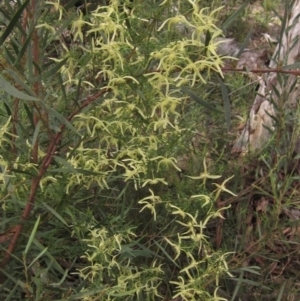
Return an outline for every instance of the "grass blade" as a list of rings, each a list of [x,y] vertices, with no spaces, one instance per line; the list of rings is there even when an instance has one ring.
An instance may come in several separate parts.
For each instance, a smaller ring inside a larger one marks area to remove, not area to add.
[[[168,259],[178,268],[180,268],[180,267],[171,257],[165,249],[154,240],[154,242],[161,250]]]
[[[230,102],[229,95],[227,87],[221,78],[217,74],[217,78],[220,84],[221,88],[222,97],[224,106],[225,118],[228,132],[230,130],[231,122],[231,107]]]
[[[228,28],[231,23],[241,14],[246,7],[247,6],[249,5],[249,1],[246,2],[239,7],[228,19],[222,24],[221,28],[223,31]]]
[[[25,254],[27,254],[30,248],[36,233],[40,220],[40,216],[38,216],[38,218],[35,224],[30,236],[25,249]]]
[[[43,203],[43,206],[49,211],[59,220],[65,225],[68,227],[68,224],[62,217],[59,213],[47,204],[45,203]]]
[[[43,256],[46,251],[47,253],[48,247],[47,247],[39,253],[33,260],[28,267],[28,269],[41,257]]]

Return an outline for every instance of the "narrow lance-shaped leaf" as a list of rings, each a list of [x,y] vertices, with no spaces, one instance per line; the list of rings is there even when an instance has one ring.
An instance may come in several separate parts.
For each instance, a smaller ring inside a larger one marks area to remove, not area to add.
[[[43,203],[43,206],[49,211],[59,220],[66,226],[68,227],[69,226],[65,219],[54,209],[52,207],[45,203]]]
[[[276,301],[280,301],[283,300],[283,294],[285,290],[285,288],[286,282],[284,282],[281,287],[277,297]]]
[[[63,83],[63,79],[61,73],[58,73],[58,79],[62,93],[65,104],[67,104],[68,99],[67,96],[65,85]]]
[[[41,258],[44,254],[45,253],[47,252],[48,248],[47,246],[46,248],[39,253],[33,260],[30,264],[29,263],[28,269],[32,266],[33,266],[35,262],[37,262],[39,258]]]
[[[249,43],[250,40],[253,32],[253,29],[251,28],[246,37],[243,43],[240,48],[239,53],[238,51],[237,57],[239,58],[241,54],[242,54]]]
[[[207,52],[208,48],[207,48],[210,43],[211,39],[211,34],[209,30],[207,30],[205,38],[205,46],[204,44],[205,50],[205,55],[207,55]]]
[[[82,78],[81,76],[78,82],[78,84],[76,90],[76,95],[74,101],[77,107],[79,107],[79,102],[78,104],[79,100],[81,91]]]
[[[188,94],[191,98],[204,107],[212,111],[218,112],[220,113],[222,112],[207,102],[203,100],[191,90],[189,88],[185,87],[181,87],[181,91],[185,93],[186,94]]]
[[[14,7],[12,7],[16,4],[12,1],[8,0],[4,0],[5,5],[5,9],[10,13],[13,14],[14,12]]]
[[[19,21],[22,13],[28,4],[29,2],[29,0],[25,0],[23,3],[15,13],[10,22],[8,25],[0,38],[0,44],[1,46],[12,31],[16,25]]]
[[[12,35],[9,40],[9,43],[15,54],[18,55],[19,53],[19,49],[20,51],[21,46],[19,42],[20,41],[17,41],[13,35]]]
[[[55,269],[56,270],[62,274],[64,274],[64,269],[60,266],[56,260],[51,254],[48,250],[45,252],[45,256],[50,260],[52,264]],[[43,251],[45,248],[38,240],[34,238],[33,242],[37,248],[41,251]]]
[[[15,63],[16,59],[12,52],[13,51],[11,51],[6,47],[4,47],[4,56],[7,62],[13,65]]]
[[[77,173],[76,169],[73,167],[71,163],[67,161],[62,158],[57,156],[53,156],[54,160],[58,163],[62,165],[66,168],[67,172],[72,173]]]
[[[38,216],[38,218],[35,224],[30,236],[25,249],[25,254],[27,254],[30,248],[36,233],[40,220],[40,216]]]
[[[10,117],[12,114],[10,108],[6,102],[4,100],[4,105],[7,113]]]
[[[300,62],[295,62],[295,63],[288,65],[282,67],[282,70],[298,69],[300,68]]]
[[[22,44],[22,48],[19,51],[17,59],[16,57],[15,65],[18,65],[21,59],[26,51],[28,46],[32,39],[32,35],[35,29],[33,26],[32,27],[26,38],[26,39],[23,45]]]
[[[286,1],[285,3],[283,19],[282,17],[281,22],[281,26],[280,35],[278,40],[281,41],[283,41],[283,38],[286,33],[287,35],[286,27],[287,29],[288,21],[288,17],[290,9],[289,6],[292,5],[288,2],[290,1]],[[273,57],[274,60],[277,61],[281,52],[282,44],[282,42],[279,42],[277,50],[274,54]]]
[[[74,126],[64,117],[59,113],[55,110],[48,106],[46,106],[47,110],[53,114],[56,119],[57,117],[57,121],[58,120],[68,128],[74,133],[81,137],[81,136]]]
[[[221,29],[224,30],[228,28],[231,23],[235,21],[238,16],[242,13],[245,8],[245,7],[249,5],[249,1],[246,2],[239,7],[228,19],[222,24]]]
[[[229,96],[227,88],[225,84],[219,76],[217,74],[217,78],[220,84],[221,88],[222,97],[224,106],[225,118],[228,132],[230,130],[231,120],[231,108]]]
[[[42,125],[42,124],[41,120],[39,120],[35,127],[35,129],[32,141],[32,146],[34,146],[37,140],[40,130],[40,129]]]
[[[35,124],[33,118],[33,114],[29,107],[28,107],[26,103],[24,103],[24,108],[28,117],[29,120],[33,130],[34,128],[35,130]]]
[[[11,10],[9,13],[4,9],[3,10],[0,6],[0,12],[2,15],[3,19],[3,23],[8,24],[9,24],[10,21],[12,17],[11,16],[14,12],[10,5],[7,4],[8,1],[6,1],[6,9],[9,7],[11,8]],[[24,29],[23,30],[22,25],[20,22],[16,24],[16,26],[19,30],[21,32],[22,36],[26,36]]]
[[[26,85],[25,79],[21,78],[19,75],[19,74],[12,70],[7,68],[7,69],[4,70],[15,80],[16,84],[30,95],[34,97],[35,97],[35,93],[32,91],[30,87]]]
[[[34,77],[34,71],[33,71],[34,69],[33,58],[32,43],[29,43],[28,46],[27,62],[28,70],[28,78],[31,79]]]
[[[40,75],[34,78],[33,78],[32,82],[34,82],[38,81],[42,79],[47,79],[51,77],[57,73],[60,69],[66,62],[69,59],[67,58],[66,58],[61,61],[53,66],[53,67],[48,70],[44,72]]]
[[[30,96],[18,90],[10,84],[1,76],[0,77],[0,88],[2,89],[9,94],[17,98],[22,100],[35,101],[39,101],[39,99],[35,97]]]

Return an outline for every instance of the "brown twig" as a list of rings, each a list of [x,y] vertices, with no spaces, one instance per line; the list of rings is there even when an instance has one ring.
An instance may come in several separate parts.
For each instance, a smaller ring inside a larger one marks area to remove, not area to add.
[[[289,74],[293,75],[300,76],[300,70],[285,70],[277,68],[271,69],[250,69],[248,70],[244,68],[237,68],[231,67],[225,66],[227,67],[222,67],[221,70],[227,72],[225,71],[234,72],[238,72],[257,73],[280,73]]]

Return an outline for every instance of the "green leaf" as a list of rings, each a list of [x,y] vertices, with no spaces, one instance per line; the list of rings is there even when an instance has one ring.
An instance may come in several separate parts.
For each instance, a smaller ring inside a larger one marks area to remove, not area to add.
[[[280,19],[281,21],[281,28],[279,38],[278,40],[279,42],[277,50],[274,56],[273,57],[274,60],[278,60],[279,56],[281,52],[282,43],[284,35],[288,35],[288,32],[287,27],[290,10],[289,6],[292,5],[288,2],[290,1],[285,1],[284,14],[282,18]]]
[[[76,95],[74,101],[77,107],[79,107],[79,102],[78,104],[81,92],[81,88],[82,78],[81,76],[78,82],[78,84],[76,88]]]
[[[25,249],[25,254],[27,254],[30,248],[36,233],[40,220],[40,216],[38,216],[38,218],[35,224],[30,236]]]
[[[282,299],[285,288],[286,282],[285,280],[281,287],[277,297],[276,301],[279,301],[284,300]]]
[[[28,4],[30,0],[25,0],[23,3],[15,13],[10,22],[4,31],[1,37],[0,38],[0,46],[3,44],[6,39],[10,34],[12,31],[16,26],[19,21],[22,14],[24,10]]]
[[[205,38],[205,43],[204,45],[205,49],[204,47],[205,51],[205,55],[207,55],[207,48],[210,43],[212,37],[210,32],[211,31],[207,30]]]
[[[188,94],[191,98],[204,107],[210,110],[215,112],[222,113],[222,112],[207,102],[203,100],[193,92],[193,91],[186,87],[182,87],[180,88],[183,93]]]
[[[76,2],[77,4],[78,0],[71,0],[69,1],[68,1],[66,5],[65,4],[64,8],[66,11],[72,8],[74,8]]]
[[[18,287],[18,283],[17,285],[16,283],[13,289],[9,291],[9,293],[4,301],[8,301],[15,300],[14,295],[15,292]]]
[[[19,54],[19,50],[21,46],[19,43],[19,41],[18,43],[12,35],[10,38],[10,42],[9,40],[12,49],[13,49],[15,54],[17,55]]]
[[[91,170],[80,169],[76,168],[76,171],[80,174],[87,175],[102,176],[106,174],[104,173],[91,171]]]
[[[14,65],[18,65],[21,59],[26,51],[28,46],[32,39],[32,35],[35,29],[33,26],[32,27],[27,35],[26,39],[24,43],[18,53],[18,55],[15,61]]]
[[[35,97],[30,96],[24,93],[19,91],[9,83],[1,76],[0,77],[0,88],[2,89],[6,92],[12,96],[22,100],[35,101],[39,101],[39,99]]]
[[[43,256],[46,251],[47,253],[48,247],[47,247],[39,253],[33,260],[28,267],[28,269],[41,257]]]
[[[66,62],[67,62],[68,58],[66,58],[64,59],[58,63],[53,66],[55,67],[53,67],[39,75],[40,76],[34,77],[31,81],[32,83],[38,81],[47,79],[57,74],[57,73]]]
[[[35,176],[31,173],[27,171],[19,170],[21,169],[16,169],[12,168],[11,171],[15,173],[18,173],[27,175],[31,177]]]
[[[28,72],[28,76],[26,76],[30,79],[34,77],[34,67],[33,58],[32,43],[29,43],[28,46],[28,53],[27,60]]]
[[[76,300],[91,299],[86,297],[92,296],[92,297],[100,293],[103,294],[103,293],[107,287],[105,286],[100,286],[100,285],[96,287],[98,288],[87,290],[85,290],[76,294],[72,294],[68,299],[63,299],[60,301],[64,301],[66,300],[71,301]]]
[[[12,2],[9,0],[4,0],[5,4],[5,7],[7,11],[11,14],[12,14],[14,13],[13,2]],[[11,19],[8,15],[5,15],[5,16],[8,20]]]
[[[55,117],[56,118],[63,124],[68,128],[74,133],[81,137],[81,136],[74,126],[65,118],[59,113],[55,110],[50,107],[45,105],[49,113],[52,113]]]
[[[31,124],[32,129],[34,130],[35,128],[34,120],[33,118],[33,114],[29,107],[28,107],[26,103],[23,103],[24,107],[25,110],[28,118]]]
[[[241,267],[237,269],[230,270],[230,272],[235,273],[239,273],[237,272],[243,271],[257,275],[261,275],[261,273],[257,271],[261,270],[261,268],[257,266],[250,266],[248,267]]]
[[[178,268],[180,269],[180,267],[173,259],[163,247],[158,243],[154,240],[153,240],[155,244],[159,247],[164,254],[172,263],[173,264]]]
[[[240,6],[237,10],[235,10],[233,14],[222,24],[221,28],[223,31],[228,28],[231,23],[235,21],[237,17],[241,14],[246,7],[247,6],[249,5],[249,1],[246,1],[245,3]]]
[[[57,156],[53,156],[54,160],[58,163],[64,166],[67,172],[70,173],[78,173],[74,167],[73,168],[72,164],[62,158]]]
[[[241,54],[242,54],[249,43],[253,32],[253,28],[251,28],[246,37],[243,43],[240,48],[239,53],[238,51],[237,57],[239,58]]]
[[[16,59],[10,50],[6,47],[4,47],[4,56],[7,62],[13,65]]]
[[[32,294],[33,292],[32,287],[30,286],[26,283],[19,279],[19,277],[15,278],[12,274],[11,276],[11,272],[7,272],[7,271],[1,268],[0,269],[1,273],[2,273],[13,282],[23,289],[24,291],[27,290]],[[2,290],[1,293],[2,295]],[[14,298],[13,300],[15,300]]]
[[[16,83],[30,95],[34,97],[35,97],[35,95],[33,91],[26,85],[25,80],[26,79],[22,79],[16,72],[8,68],[4,70],[16,81]]]
[[[8,115],[11,116],[12,114],[10,108],[4,100],[4,105]]]
[[[33,148],[36,142],[37,141],[41,126],[42,126],[42,124],[41,120],[39,120],[35,127],[35,129],[32,141],[32,146]]]
[[[225,118],[228,132],[230,130],[231,120],[231,108],[229,96],[227,87],[223,81],[220,76],[217,75],[217,78],[220,84],[221,88],[222,97],[224,106]]]
[[[242,271],[241,272],[237,281],[237,285],[235,287],[231,300],[232,301],[236,300],[236,296],[237,296],[242,284],[242,280],[244,276],[244,273],[246,272]]]
[[[55,210],[47,204],[46,203],[42,203],[45,208],[49,211],[59,220],[65,225],[68,227],[69,226],[65,219],[63,219],[63,217]]]
[[[48,250],[45,251],[45,256],[50,259],[50,260],[52,263],[54,268],[62,274],[64,274],[64,270],[62,268],[58,263],[54,257],[50,254]],[[40,251],[42,251],[46,248],[36,239],[34,239],[33,242]]]
[[[300,63],[299,61],[292,64],[288,65],[282,67],[282,70],[298,69],[300,68]]]
[[[66,91],[65,86],[63,83],[63,81],[61,73],[58,73],[58,79],[61,89],[64,101],[65,101],[65,104],[67,104],[68,100]]]
[[[252,281],[254,280],[243,279],[229,278],[233,281],[239,281],[249,286],[254,286],[258,287],[262,289],[271,290],[271,288],[261,284],[260,282]]]

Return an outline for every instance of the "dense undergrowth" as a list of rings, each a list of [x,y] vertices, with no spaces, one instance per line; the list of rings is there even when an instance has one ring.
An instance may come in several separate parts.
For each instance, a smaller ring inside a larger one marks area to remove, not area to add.
[[[112,1],[108,6],[74,8],[74,0],[66,4],[53,1],[41,2],[26,15],[20,5],[7,2],[1,11],[4,24],[8,25],[1,38],[1,98],[0,115],[1,129],[0,178],[1,200],[1,279],[0,294],[3,300],[275,300],[297,299],[297,260],[298,248],[297,219],[290,216],[297,214],[298,181],[297,156],[292,148],[297,136],[297,125],[292,133],[285,130],[298,119],[297,112],[280,114],[277,135],[261,153],[237,158],[230,150],[239,128],[246,119],[251,100],[248,95],[255,95],[255,86],[242,74],[228,74],[222,79],[221,67],[225,58],[217,56],[214,38],[222,35],[221,26],[227,19],[218,8],[221,3],[214,3],[215,7],[204,9],[200,1],[180,1],[176,9],[171,1]],[[17,9],[11,5],[19,7],[20,17],[11,18]],[[247,10],[235,18],[245,21]],[[206,41],[200,42],[204,33]],[[232,1],[233,6],[240,4]]]

